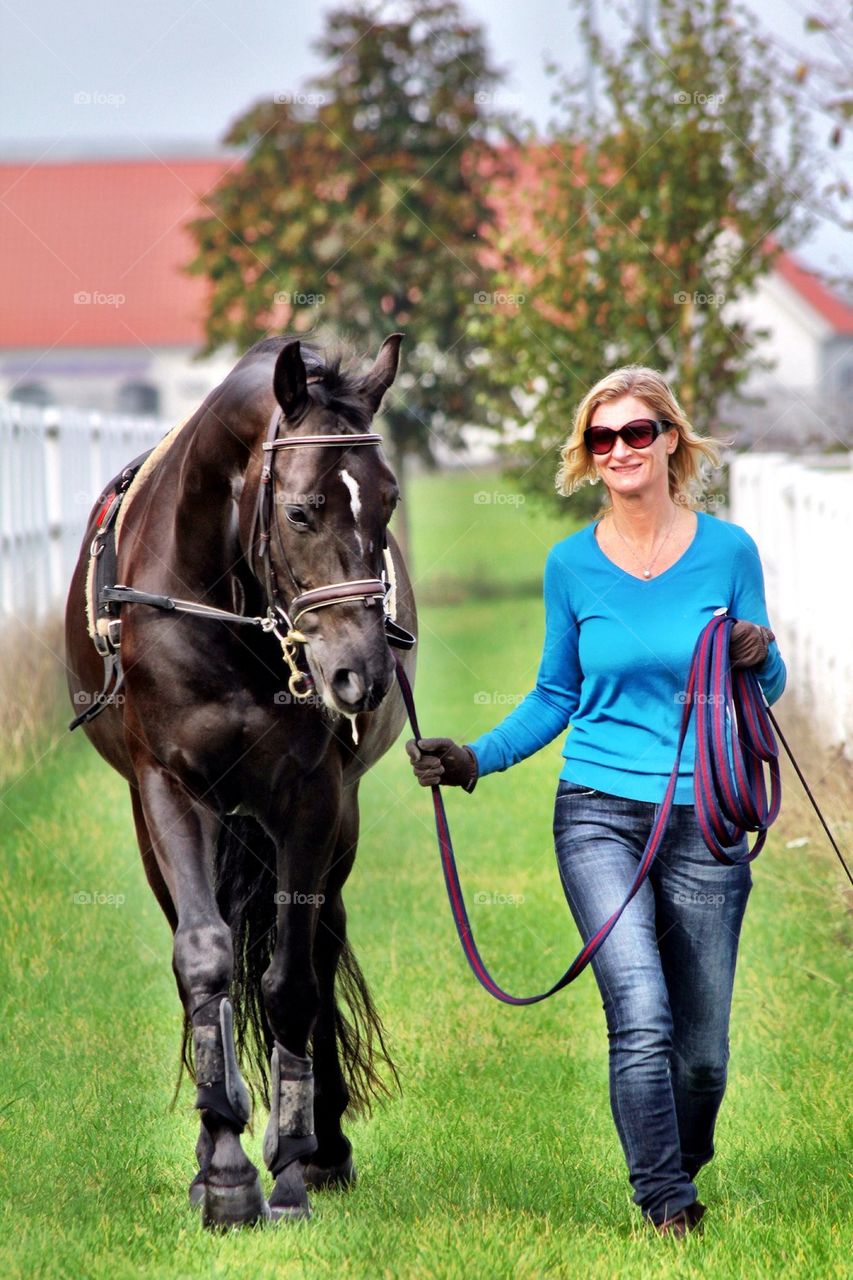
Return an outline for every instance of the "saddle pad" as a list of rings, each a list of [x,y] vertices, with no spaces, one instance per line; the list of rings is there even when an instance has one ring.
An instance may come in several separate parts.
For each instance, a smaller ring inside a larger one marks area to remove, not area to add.
[[[119,505],[112,529],[106,536],[113,536],[115,549],[117,553],[121,530],[128,508],[164,457],[189,419],[187,418],[173,428],[164,436],[147,456],[124,493],[119,496]],[[94,642],[98,635],[103,636],[107,634],[108,618],[97,618],[97,607],[95,582],[98,557],[90,550],[87,567],[85,601],[88,633]],[[102,504],[97,520],[98,529],[109,516],[109,509],[116,497],[121,476],[112,481],[101,497]]]

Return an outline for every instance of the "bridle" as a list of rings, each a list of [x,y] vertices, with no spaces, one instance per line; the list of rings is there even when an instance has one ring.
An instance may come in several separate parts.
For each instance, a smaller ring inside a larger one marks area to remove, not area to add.
[[[391,587],[384,567],[381,578],[348,580],[301,591],[279,541],[286,568],[297,591],[287,608],[283,603],[271,557],[271,539],[273,526],[274,484],[273,451],[306,447],[345,449],[382,444],[382,436],[377,433],[308,435],[279,437],[278,431],[285,418],[277,405],[271,417],[263,445],[264,457],[249,543],[249,556],[255,555],[255,536],[257,531],[257,558],[260,563],[266,596],[267,614],[261,625],[264,630],[273,633],[280,642],[284,658],[290,670],[288,685],[291,695],[301,700],[310,696],[312,684],[309,676],[299,668],[296,661],[298,646],[309,642],[298,628],[299,621],[306,613],[361,599],[366,607],[378,602],[384,603]],[[319,377],[308,377],[307,382],[320,381]],[[386,546],[385,557],[387,566],[389,554]]]
[[[270,556],[272,521],[274,476],[271,456],[275,450],[302,447],[335,447],[343,449],[381,444],[382,436],[373,433],[278,437],[278,429],[285,417],[277,405],[271,417],[262,448],[265,456],[249,535],[248,556],[250,564],[255,552],[255,537],[266,597],[266,615],[259,616],[243,615],[196,601],[143,591],[128,585],[101,581],[96,594],[99,611],[109,618],[109,639],[100,650],[105,665],[104,686],[90,706],[70,723],[72,729],[100,714],[115,698],[125,679],[119,655],[121,623],[113,608],[122,604],[139,604],[163,610],[243,626],[254,626],[277,637],[289,670],[288,689],[294,700],[303,701],[311,696],[314,681],[297,664],[298,647],[310,642],[297,626],[305,613],[361,599],[366,608],[375,603],[383,604],[385,639],[391,647],[409,650],[415,645],[417,637],[396,622],[392,603],[395,592],[395,571],[387,540],[383,549],[384,563],[381,577],[336,582],[302,592],[281,546],[283,561],[297,590],[288,607],[283,603]],[[111,533],[119,503],[114,501],[110,510],[114,520],[102,529],[102,538]],[[296,426],[310,406],[310,401],[301,415],[291,422]],[[320,381],[319,375],[307,378],[307,382]]]

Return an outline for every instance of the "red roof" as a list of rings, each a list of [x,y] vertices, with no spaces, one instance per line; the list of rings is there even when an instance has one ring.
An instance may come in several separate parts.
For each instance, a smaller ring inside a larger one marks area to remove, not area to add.
[[[0,164],[0,274],[4,300],[0,313],[1,347],[85,347],[201,344],[206,285],[204,278],[184,276],[180,269],[193,255],[193,244],[184,226],[199,211],[199,199],[221,178],[231,162],[222,159],[97,161],[34,165]]]
[[[4,302],[0,312],[0,347],[201,346],[207,285],[202,278],[187,276],[182,270],[195,251],[185,225],[202,211],[201,201],[238,159],[153,159],[141,160],[71,162],[52,164],[0,164],[0,276]],[[774,268],[839,334],[853,334],[853,310],[787,253],[778,255]],[[534,166],[543,164],[544,149],[530,158]]]

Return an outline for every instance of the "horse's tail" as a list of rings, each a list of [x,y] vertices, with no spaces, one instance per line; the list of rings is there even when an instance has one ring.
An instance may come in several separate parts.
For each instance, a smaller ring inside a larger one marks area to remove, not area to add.
[[[276,939],[276,847],[255,818],[231,815],[223,819],[214,862],[218,906],[232,933],[234,960],[232,995],[237,1050],[248,1085],[269,1105],[269,1062],[274,1040],[267,1020],[260,979],[270,963]],[[343,1074],[348,1088],[350,1112],[369,1111],[372,1100],[390,1092],[378,1072],[378,1063],[384,1063],[399,1086],[396,1069],[386,1047],[383,1027],[354,954],[345,941],[340,957],[336,978],[335,1029]],[[183,1060],[189,1069],[190,1027],[185,1023]],[[342,1010],[339,995],[347,1008]]]
[[[385,1041],[383,1025],[354,952],[345,940],[339,959],[336,976],[335,1029],[342,1069],[349,1096],[347,1111],[370,1113],[372,1100],[392,1095],[380,1072],[380,1063],[385,1065],[399,1091],[401,1082]],[[339,996],[343,998],[349,1014],[344,1012]]]
[[[232,934],[234,962],[231,995],[234,1011],[234,1024],[237,1053],[252,1094],[259,1092],[265,1104],[269,1106],[269,1061],[273,1046],[273,1036],[267,1020],[261,986],[261,979],[270,962],[276,938],[276,850],[273,842],[255,819],[247,816],[228,815],[222,819],[215,857],[215,885],[219,909]]]

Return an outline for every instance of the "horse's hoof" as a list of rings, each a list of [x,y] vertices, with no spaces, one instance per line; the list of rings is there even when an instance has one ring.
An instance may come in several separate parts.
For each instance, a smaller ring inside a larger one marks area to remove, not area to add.
[[[264,1196],[259,1178],[257,1174],[251,1183],[231,1186],[208,1181],[202,1184],[204,1193],[198,1198],[201,1204],[203,1225],[208,1229],[221,1230],[268,1221],[271,1216],[270,1209]],[[192,1204],[194,1193],[191,1186],[190,1197]]]
[[[270,1215],[273,1221],[287,1220],[291,1221],[308,1220],[311,1216],[311,1209],[305,1186],[302,1166],[298,1158],[281,1170],[277,1177],[269,1202]]]
[[[296,1221],[307,1220],[312,1217],[312,1212],[309,1204],[283,1205],[277,1205],[270,1203],[269,1208],[270,1219],[273,1223],[281,1221]]]
[[[205,1199],[205,1175],[200,1171],[195,1177],[188,1188],[189,1202],[192,1209],[200,1209]]]
[[[351,1155],[348,1155],[345,1161],[339,1165],[328,1167],[323,1167],[310,1162],[303,1166],[303,1174],[305,1185],[314,1190],[347,1190],[355,1185],[357,1178],[356,1168]]]

